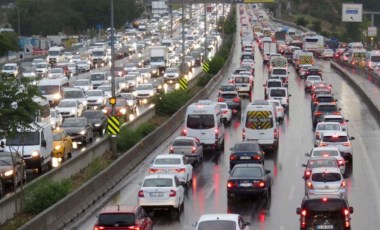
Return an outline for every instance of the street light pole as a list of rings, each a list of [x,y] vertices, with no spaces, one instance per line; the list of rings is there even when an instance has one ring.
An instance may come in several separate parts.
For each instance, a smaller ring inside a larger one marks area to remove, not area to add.
[[[18,7],[16,7],[18,16],[18,36],[21,37],[20,21],[20,11]]]
[[[115,90],[115,84],[114,65],[114,52],[115,54],[114,45],[114,7],[113,0],[111,0],[111,84],[112,98],[115,98],[116,95]],[[111,146],[112,154],[115,155],[117,151],[117,142],[116,135],[112,135],[111,138]],[[112,108],[111,115],[114,116],[115,116],[115,103],[112,104]]]

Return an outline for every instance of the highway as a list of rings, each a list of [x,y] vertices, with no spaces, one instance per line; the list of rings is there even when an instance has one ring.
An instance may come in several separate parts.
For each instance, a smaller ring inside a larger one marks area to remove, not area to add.
[[[229,168],[229,149],[236,142],[241,141],[241,132],[240,121],[235,119],[226,130],[225,137],[225,152],[218,154],[206,152],[204,162],[194,169],[192,186],[188,190],[186,194],[184,211],[181,215],[179,221],[173,220],[165,212],[153,217],[154,229],[195,229],[192,225],[204,213],[224,213],[229,212],[241,214],[244,218],[252,223],[251,229],[272,230],[299,229],[298,215],[294,212],[300,205],[304,194],[303,169],[300,165],[306,161],[304,153],[309,152],[313,146],[313,135],[311,121],[310,96],[304,92],[303,80],[296,76],[294,68],[290,66],[289,90],[291,94],[289,112],[280,128],[280,146],[277,154],[266,154],[265,167],[272,171],[273,183],[271,200],[267,203],[257,200],[242,200],[230,205],[227,204],[226,184]],[[380,225],[380,187],[377,175],[380,175],[380,169],[376,167],[380,160],[377,151],[380,147],[380,128],[375,118],[346,81],[332,70],[328,61],[317,60],[317,64],[322,70],[325,80],[333,85],[333,92],[344,115],[349,121],[349,133],[357,139],[353,141],[354,155],[353,172],[347,180],[348,190],[348,199],[354,210],[352,217],[352,229],[373,229]],[[137,193],[148,168],[157,154],[168,153],[169,142],[181,132],[179,130],[155,151],[137,168],[102,202],[97,203],[93,210],[86,212],[84,216],[69,228],[87,230],[91,230],[97,219],[95,215],[106,205],[119,204],[137,205]],[[267,78],[267,68],[262,66],[262,57],[256,48],[255,61],[256,59],[255,75],[254,99],[263,99],[264,91],[262,85]],[[234,53],[234,60],[229,73],[239,66],[240,45],[237,41]],[[225,75],[222,84],[226,83],[229,76]],[[216,92],[209,98],[216,101]]]

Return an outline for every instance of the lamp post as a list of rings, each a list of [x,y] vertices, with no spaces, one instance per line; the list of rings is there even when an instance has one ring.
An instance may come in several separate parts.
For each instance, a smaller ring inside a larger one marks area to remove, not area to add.
[[[20,22],[20,11],[18,7],[16,6],[17,13],[18,19],[18,36],[21,37],[21,33]]]
[[[116,95],[115,90],[115,84],[114,65],[114,52],[115,54],[114,45],[114,9],[113,0],[111,0],[111,21],[110,19],[111,25],[111,84],[112,98],[115,98]],[[112,135],[111,138],[111,146],[112,154],[115,155],[117,150],[117,142],[116,135]],[[112,106],[111,116],[115,116],[115,103],[113,103]]]

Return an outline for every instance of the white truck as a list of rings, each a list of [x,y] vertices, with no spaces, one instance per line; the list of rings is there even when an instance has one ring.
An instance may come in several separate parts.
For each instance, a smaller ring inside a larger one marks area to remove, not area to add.
[[[64,52],[64,47],[58,46],[52,46],[54,47],[50,47],[48,51],[47,62],[52,65],[54,65],[58,63],[58,62],[62,62],[65,61]]]
[[[107,50],[105,48],[99,47],[100,48],[96,48],[92,49],[91,54],[91,59],[93,63],[93,65],[99,65],[104,66],[108,64],[109,60],[109,58],[107,54]]]
[[[168,51],[168,47],[164,46],[152,46],[150,47],[149,48],[149,60],[150,66],[154,66],[159,68],[160,73],[166,72],[165,71],[168,66],[169,64],[168,58],[169,59]]]

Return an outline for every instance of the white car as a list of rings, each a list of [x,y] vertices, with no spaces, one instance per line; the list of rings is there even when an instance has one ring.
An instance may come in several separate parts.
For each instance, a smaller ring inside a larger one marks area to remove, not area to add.
[[[138,205],[142,207],[146,210],[163,209],[167,209],[172,210],[173,213],[178,215],[183,207],[184,201],[184,193],[185,191],[183,182],[181,183],[179,179],[175,175],[171,174],[155,174],[153,175],[149,175],[145,177],[141,185],[141,187],[138,193]]]
[[[196,230],[206,230],[204,229],[210,230],[214,229],[223,230],[247,230],[251,223],[246,221],[238,214],[205,214],[200,217],[200,218],[197,223],[193,224],[193,226],[196,226]]]
[[[38,75],[46,76],[48,72],[50,67],[49,68],[49,64],[45,63],[37,63],[35,67],[36,71]]]
[[[139,71],[141,75],[144,80],[147,80],[151,78],[151,74],[148,68],[139,68],[138,71]]]
[[[59,111],[57,109],[53,108],[51,108],[50,111],[51,121],[51,125],[52,123],[53,129],[54,129],[61,126],[63,122],[63,118]]]
[[[283,121],[284,119],[284,115],[285,111],[283,105],[282,107],[281,101],[277,100],[269,100],[267,101],[274,104],[276,109],[277,119],[279,121]]]
[[[243,66],[251,66],[253,69],[255,65],[255,62],[251,59],[243,59],[240,65]]]
[[[120,96],[125,99],[127,103],[130,110],[130,113],[132,113],[136,112],[137,108],[137,101],[134,95],[132,94],[134,93],[121,93]]]
[[[74,117],[78,117],[82,114],[83,110],[83,108],[82,104],[77,101],[73,100],[64,99],[60,101],[60,102],[56,108],[62,116],[63,118]]]
[[[322,136],[324,132],[339,131],[344,131],[340,123],[336,122],[320,122],[318,123],[317,123],[314,134],[314,145],[315,147],[319,146],[320,139]]]
[[[48,77],[51,78],[56,78],[65,77],[65,74],[63,69],[61,68],[54,68],[50,70],[48,74]]]
[[[167,80],[169,83],[173,83],[178,80],[180,76],[180,72],[178,68],[167,68],[164,74],[164,78],[166,82]]]
[[[328,146],[324,147],[314,147],[311,151],[310,153],[306,153],[305,155],[312,158],[319,157],[332,157],[336,159],[338,163],[338,165],[340,169],[342,174],[346,173],[345,172],[345,160],[341,154],[338,148],[334,146]]]
[[[336,122],[340,123],[341,127],[342,127],[342,131],[347,131],[348,133],[348,126],[347,122],[349,122],[350,121],[346,119],[341,115],[324,115],[323,119],[322,117],[322,122]]]
[[[313,84],[320,82],[322,82],[322,80],[321,76],[317,75],[309,75],[305,80],[304,86],[305,90],[306,91],[310,91],[312,86],[313,86]]]
[[[100,108],[104,106],[106,101],[106,98],[102,90],[98,90],[98,89],[96,90],[90,90],[86,92],[86,96],[87,104],[88,107],[95,107]]]
[[[306,73],[308,68],[313,66],[310,64],[305,64],[301,66],[299,72],[299,74],[302,78]]]
[[[334,54],[334,51],[331,49],[326,49],[322,52],[321,57],[321,58],[326,59],[328,59],[333,58]]]
[[[15,63],[6,63],[3,67],[1,71],[1,73],[5,75],[5,77],[17,77],[19,70],[19,68],[17,64]]]
[[[222,117],[225,123],[229,123],[231,122],[232,114],[232,110],[228,108],[228,106],[226,102],[218,102],[219,105],[221,109],[222,115]]]
[[[78,72],[89,72],[91,68],[91,67],[88,61],[84,60],[79,60],[77,63]]]
[[[176,175],[179,179],[179,180],[184,182],[189,185],[192,179],[193,168],[191,164],[187,164],[185,156],[180,154],[164,154],[162,155],[158,155],[154,161],[152,166],[149,169],[149,173],[152,174],[158,174],[156,173],[163,174],[161,173],[167,174],[171,174]]]
[[[350,137],[347,132],[343,131],[333,131],[331,132],[324,132],[322,136],[319,145],[320,147],[327,146],[336,146],[339,150],[344,158],[346,162],[352,163],[353,157],[353,150],[351,142],[351,140],[355,140],[355,138],[354,137]]]
[[[78,88],[83,90],[84,91],[92,90],[93,88],[93,86],[90,80],[88,79],[78,79],[72,83],[72,87],[74,88]]]
[[[133,94],[138,100],[141,99],[147,99],[151,98],[155,95],[156,91],[153,85],[154,84],[148,83],[146,84],[139,84],[136,88],[136,89],[133,93]]]

